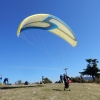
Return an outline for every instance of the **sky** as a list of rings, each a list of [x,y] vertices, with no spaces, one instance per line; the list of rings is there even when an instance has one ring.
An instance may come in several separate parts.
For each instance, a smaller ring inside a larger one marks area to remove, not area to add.
[[[99,62],[100,59],[100,0],[9,0],[11,1],[5,0],[0,0],[0,75],[1,73],[3,79],[5,78],[9,78],[9,83],[14,83],[19,80],[22,80],[22,82],[28,81],[29,83],[39,82],[42,80],[42,76],[47,77],[52,81],[54,82],[59,80],[59,78],[60,74],[64,74],[65,73],[64,68],[68,68],[67,73],[70,77],[74,77],[79,76],[79,72],[86,68],[87,64],[85,59],[89,59],[89,58],[93,59],[97,58]],[[50,14],[59,18],[65,22],[71,29],[74,33],[75,36],[77,40],[77,46],[75,47],[74,48],[60,38],[47,31],[41,30],[38,29],[25,31],[21,33],[20,37],[17,37],[16,33],[18,26],[23,19],[31,15],[38,14],[40,13]],[[99,63],[98,64],[98,68],[99,67]],[[31,37],[27,37],[30,36],[31,34]]]

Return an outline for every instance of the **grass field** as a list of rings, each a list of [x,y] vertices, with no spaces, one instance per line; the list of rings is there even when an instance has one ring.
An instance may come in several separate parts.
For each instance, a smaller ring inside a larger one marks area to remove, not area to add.
[[[67,91],[67,88],[65,92],[64,90],[64,85],[62,84],[52,84],[36,85],[29,85],[24,87],[22,86],[9,86],[11,87],[7,86],[6,87],[4,86],[0,86],[0,88],[3,88],[1,89],[0,90],[0,100],[100,100],[100,84],[86,83],[72,83],[70,86],[71,91]]]

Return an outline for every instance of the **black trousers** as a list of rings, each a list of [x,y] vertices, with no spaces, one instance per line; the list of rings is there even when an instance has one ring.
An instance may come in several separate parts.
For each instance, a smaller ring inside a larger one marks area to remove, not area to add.
[[[65,81],[64,83],[65,87],[65,88],[69,88],[69,83]]]

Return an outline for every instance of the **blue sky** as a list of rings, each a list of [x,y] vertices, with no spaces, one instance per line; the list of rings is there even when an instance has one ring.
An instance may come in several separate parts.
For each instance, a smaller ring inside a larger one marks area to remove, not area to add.
[[[28,81],[32,83],[33,82],[37,82],[41,81],[42,76],[47,77],[53,81],[53,82],[59,80],[59,75],[64,73],[63,69],[67,67],[68,69],[68,75],[72,77],[79,76],[78,72],[83,70],[86,66],[87,64],[85,60],[86,59],[90,58],[95,59],[95,58],[99,60],[100,58],[100,26],[100,0],[26,0],[28,1],[22,0],[14,0],[16,1],[10,0],[11,1],[5,0],[1,0],[0,3],[0,74],[2,74],[3,79],[7,77],[9,78],[9,82],[12,83],[16,82],[16,81],[21,79],[23,82]],[[16,34],[17,28],[20,22],[25,18],[29,16],[34,14],[38,14],[39,13],[45,13],[50,14],[56,16],[65,22],[72,30],[73,31],[78,43],[76,47],[74,48],[60,38],[46,31],[40,30],[31,30],[27,31],[22,33],[20,37],[17,37]],[[24,36],[26,36],[27,37],[27,32],[29,33],[28,34],[33,34],[32,36],[33,40],[30,40],[32,38],[30,37],[28,38],[31,42],[31,43],[25,40]],[[47,54],[48,51],[49,57]],[[99,68],[99,63],[98,66]]]

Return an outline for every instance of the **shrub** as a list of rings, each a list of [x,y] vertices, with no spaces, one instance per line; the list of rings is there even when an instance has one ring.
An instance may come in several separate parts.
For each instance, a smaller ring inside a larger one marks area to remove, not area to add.
[[[100,84],[100,78],[99,78],[95,80],[95,82]]]
[[[46,78],[44,79],[44,83],[52,83],[52,81],[50,79]]]

